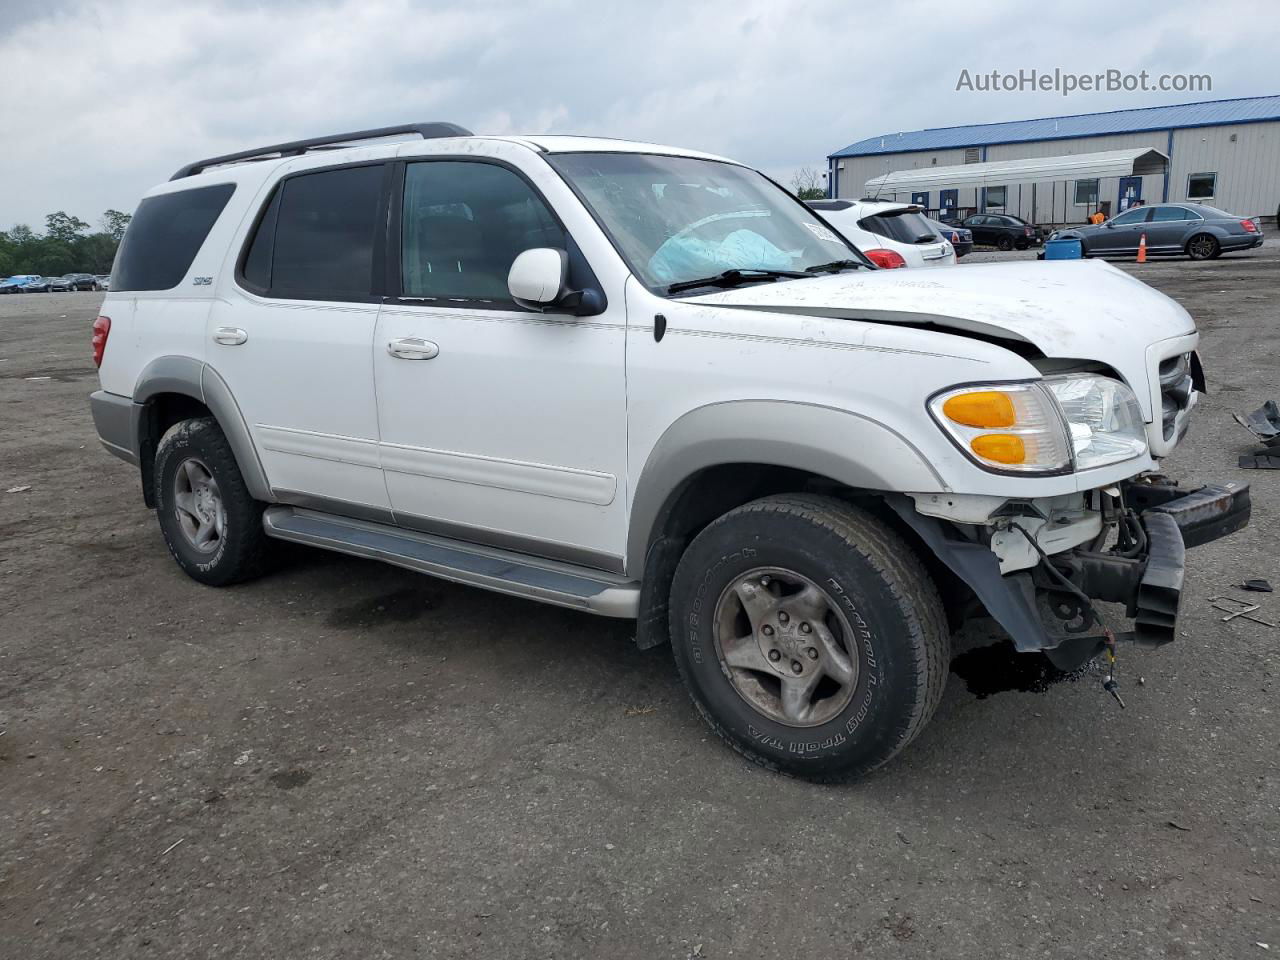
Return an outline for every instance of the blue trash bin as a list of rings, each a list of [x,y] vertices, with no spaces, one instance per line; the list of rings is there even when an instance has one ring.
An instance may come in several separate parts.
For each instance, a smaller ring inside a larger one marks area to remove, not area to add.
[[[1065,260],[1082,258],[1082,248],[1080,239],[1058,239],[1046,241],[1044,245],[1046,260]]]

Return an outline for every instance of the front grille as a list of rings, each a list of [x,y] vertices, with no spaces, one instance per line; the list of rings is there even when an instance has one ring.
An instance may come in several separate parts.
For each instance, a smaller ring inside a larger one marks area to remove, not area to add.
[[[1159,372],[1162,412],[1162,426],[1163,436],[1166,441],[1174,441],[1177,428],[1178,414],[1188,408],[1194,389],[1191,371],[1191,353],[1186,353],[1163,360],[1160,364]],[[1187,422],[1184,417],[1183,424],[1184,429]]]

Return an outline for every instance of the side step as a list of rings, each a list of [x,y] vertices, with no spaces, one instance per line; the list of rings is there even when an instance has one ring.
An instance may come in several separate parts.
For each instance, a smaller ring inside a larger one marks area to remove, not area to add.
[[[267,536],[355,556],[374,559],[455,582],[612,617],[635,618],[638,612],[639,584],[607,573],[420,533],[381,524],[285,506],[268,507],[262,521]]]

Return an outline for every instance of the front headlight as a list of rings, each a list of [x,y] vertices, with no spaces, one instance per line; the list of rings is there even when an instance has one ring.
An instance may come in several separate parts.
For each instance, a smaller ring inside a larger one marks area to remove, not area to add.
[[[969,457],[985,469],[999,472],[1050,475],[1102,466],[1140,456],[1147,448],[1141,411],[1131,390],[1118,380],[1092,375],[1053,376],[1036,383],[975,385],[943,391],[929,400],[929,409],[940,426]]]
[[[1044,382],[1057,401],[1070,428],[1076,469],[1083,470],[1124,461],[1142,455],[1147,449],[1146,433],[1140,406],[1132,391],[1124,384],[1112,378],[1080,375],[1047,378]]]

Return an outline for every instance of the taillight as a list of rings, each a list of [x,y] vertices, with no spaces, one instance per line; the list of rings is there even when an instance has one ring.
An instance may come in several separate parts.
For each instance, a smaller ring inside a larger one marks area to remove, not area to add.
[[[864,251],[865,255],[878,267],[885,269],[901,268],[906,267],[905,259],[895,251],[880,248]]]
[[[1252,219],[1246,219],[1241,221],[1241,225],[1246,232],[1253,233],[1257,233],[1257,227]]]
[[[951,242],[954,244],[960,244],[960,235],[956,232],[951,233]]]
[[[93,361],[96,367],[100,368],[111,327],[111,321],[109,317],[103,316],[98,316],[93,323],[91,341],[92,345]]]
[[[1032,236],[1034,231],[1029,227],[1024,227],[1024,235],[1028,236]]]

